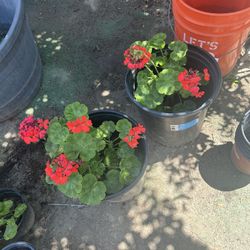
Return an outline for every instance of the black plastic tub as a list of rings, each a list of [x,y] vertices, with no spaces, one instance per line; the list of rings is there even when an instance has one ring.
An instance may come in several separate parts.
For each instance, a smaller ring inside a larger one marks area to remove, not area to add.
[[[35,250],[35,249],[31,244],[24,242],[15,242],[17,243],[13,243],[3,248],[2,250]]]
[[[246,174],[250,175],[250,109],[244,116],[242,120],[238,126],[236,130],[235,139],[235,143],[233,147],[231,157],[232,155],[232,160],[235,166],[242,172]]]
[[[7,241],[3,240],[3,235],[0,235],[0,247],[4,247],[8,244],[20,239],[21,238],[26,234],[27,234],[33,225],[35,219],[34,212],[32,208],[27,202],[25,198],[18,192],[16,190],[6,188],[0,189],[0,201],[4,199],[13,199],[18,202],[20,203],[24,203],[28,206],[26,210],[19,220],[17,221],[18,229],[16,236],[11,240]]]
[[[24,12],[24,5],[22,0],[0,0],[0,28],[1,32],[4,36],[0,43],[0,122],[1,122],[15,116],[29,104],[38,92],[40,85],[42,67],[40,58],[27,18]]]
[[[141,163],[141,169],[140,173],[134,181],[120,191],[114,194],[108,195],[106,196],[105,200],[109,201],[110,202],[121,202],[129,200],[140,193],[142,189],[144,181],[144,177],[146,172],[147,162],[147,149],[146,138],[144,134],[143,137],[140,139],[138,147],[136,149],[136,154],[139,159]],[[134,126],[138,124],[135,120],[125,114],[116,111],[108,110],[100,110],[102,111],[97,111],[91,112],[89,116],[93,123],[93,127],[97,127],[104,121],[112,121],[116,123],[119,120],[124,118],[129,120],[132,124]]]
[[[197,69],[200,71],[207,67],[210,74],[210,82],[206,87],[206,91],[204,96],[198,105],[200,107],[193,111],[173,113],[160,112],[155,110],[152,110],[142,105],[135,100],[133,93],[136,87],[135,80],[136,74],[129,71],[127,72],[125,82],[126,91],[130,100],[136,105],[139,110],[147,130],[152,137],[160,143],[170,147],[174,147],[182,145],[192,141],[199,135],[208,108],[218,96],[222,85],[222,78],[219,66],[215,59],[208,53],[200,48],[192,45],[188,45],[187,62],[187,68]]]

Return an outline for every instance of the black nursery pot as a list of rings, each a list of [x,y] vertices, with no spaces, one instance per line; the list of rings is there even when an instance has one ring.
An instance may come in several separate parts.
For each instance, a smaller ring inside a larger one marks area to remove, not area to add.
[[[1,250],[35,250],[35,249],[31,244],[24,242],[15,242],[17,243],[13,243],[9,245],[8,245]]]
[[[169,113],[152,110],[142,105],[135,100],[133,93],[135,89],[135,75],[129,70],[126,76],[125,83],[126,91],[131,101],[136,105],[139,110],[146,128],[150,135],[161,144],[173,147],[179,146],[185,144],[194,140],[199,134],[209,106],[210,106],[217,97],[220,91],[222,84],[222,78],[219,66],[215,59],[207,52],[200,48],[192,45],[188,45],[187,62],[187,68],[197,69],[200,71],[207,67],[210,74],[210,81],[205,90],[205,94],[202,98],[197,109],[192,111],[173,113]]]
[[[2,247],[21,238],[26,234],[27,234],[33,225],[34,223],[35,215],[34,217],[34,212],[32,208],[27,202],[25,198],[18,192],[12,189],[8,189],[3,188],[5,189],[0,189],[0,202],[4,199],[10,199],[15,201],[19,203],[24,203],[27,205],[27,209],[21,217],[17,222],[18,228],[17,234],[16,235],[12,240],[6,241],[3,239],[3,235],[0,235],[0,247]],[[16,248],[19,249],[23,249],[21,248]]]
[[[237,128],[235,136],[235,143],[233,147],[231,157],[234,164],[237,169],[246,174],[250,175],[250,109],[244,116]]]
[[[141,168],[140,173],[135,180],[118,192],[110,195],[107,195],[105,199],[106,200],[110,202],[123,202],[129,200],[140,193],[143,187],[145,172],[146,174],[147,160],[147,148],[146,139],[145,135],[143,135],[139,142],[139,144],[137,148],[136,149],[136,154],[139,159],[141,163]],[[132,124],[134,127],[138,124],[135,120],[125,114],[124,114],[120,112],[109,110],[104,110],[100,111],[95,111],[89,114],[89,118],[92,120],[94,128],[100,126],[102,122],[107,121],[112,121],[115,123],[119,120],[124,118],[129,120]]]
[[[42,66],[39,53],[27,18],[25,14],[24,1],[22,0],[0,0],[0,31],[5,33],[5,36],[0,43],[0,122],[4,121],[20,113],[33,99],[37,93],[40,87],[40,82],[42,74]]]

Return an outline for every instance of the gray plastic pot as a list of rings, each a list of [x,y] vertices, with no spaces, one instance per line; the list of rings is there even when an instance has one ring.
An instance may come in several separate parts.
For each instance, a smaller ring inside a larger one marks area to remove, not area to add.
[[[147,162],[147,148],[146,139],[145,135],[140,139],[138,147],[136,149],[136,154],[139,159],[141,163],[141,169],[140,173],[135,180],[118,192],[113,194],[107,195],[105,199],[109,202],[123,202],[131,199],[135,196],[139,194],[142,190],[144,182],[144,177],[146,172]],[[89,116],[93,123],[93,127],[97,127],[104,121],[112,121],[116,123],[119,120],[124,118],[129,120],[132,124],[134,126],[138,124],[135,120],[125,114],[124,114],[120,112],[109,110],[100,110],[102,111],[96,111],[92,112]]]
[[[233,147],[231,157],[234,164],[240,171],[246,174],[250,175],[250,109],[244,116],[242,120],[238,126],[236,130],[235,139],[235,143]]]
[[[35,250],[35,249],[31,244],[24,242],[15,242],[17,243],[13,243],[9,245],[8,245],[1,250]]]
[[[30,103],[37,93],[40,87],[41,73],[42,70],[40,57],[26,16],[24,12],[24,5],[22,0],[0,0],[0,31],[6,30],[6,35],[0,43],[0,122],[1,122],[14,116],[26,107]]]
[[[15,199],[22,203],[24,203],[28,206],[26,211],[25,212],[17,222],[18,228],[17,234],[16,235],[12,240],[6,241],[3,238],[1,234],[0,236],[0,247],[6,246],[8,244],[21,239],[24,235],[28,233],[32,226],[33,226],[35,218],[34,212],[32,208],[27,202],[23,195],[20,194],[20,193],[13,189],[6,188],[2,188],[1,190],[0,188],[0,200],[5,199]]]
[[[200,48],[192,45],[188,45],[187,62],[187,68],[197,69],[200,71],[207,67],[210,74],[210,81],[206,88],[204,97],[197,103],[199,107],[196,110],[192,111],[173,113],[160,112],[155,110],[152,110],[142,105],[135,100],[133,93],[136,88],[136,80],[135,82],[136,75],[130,71],[126,74],[125,85],[126,91],[130,100],[137,106],[147,130],[152,137],[160,143],[170,147],[174,147],[182,145],[192,141],[199,135],[203,123],[208,109],[219,94],[222,84],[222,78],[219,66],[215,59],[208,53]]]

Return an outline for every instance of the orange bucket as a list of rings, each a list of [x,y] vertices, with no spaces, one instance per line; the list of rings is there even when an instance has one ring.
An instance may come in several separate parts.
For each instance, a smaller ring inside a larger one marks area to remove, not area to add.
[[[173,12],[175,24],[175,34],[177,39],[187,42],[203,48],[213,55],[218,62],[220,66],[223,76],[229,73],[235,65],[240,55],[242,47],[247,39],[250,29],[250,0],[173,0]]]

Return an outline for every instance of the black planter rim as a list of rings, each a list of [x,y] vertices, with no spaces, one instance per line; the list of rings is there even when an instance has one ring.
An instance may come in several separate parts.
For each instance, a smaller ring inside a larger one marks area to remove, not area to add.
[[[131,73],[132,75],[132,70],[128,70],[125,77],[125,88],[130,100],[138,107],[144,111],[151,114],[152,115],[158,117],[169,117],[169,118],[185,116],[193,116],[198,114],[203,110],[211,105],[214,100],[214,99],[218,96],[219,92],[218,90],[217,93],[213,93],[211,97],[207,100],[200,106],[196,109],[192,111],[178,112],[172,113],[162,112],[150,109],[137,102],[133,95],[134,94],[130,92],[128,85],[128,78]],[[211,60],[217,72],[220,86],[222,83],[222,77],[220,69],[218,64],[214,58],[213,56],[212,56],[206,51],[197,46],[189,44],[187,44],[190,49],[195,50],[209,58],[210,62]]]
[[[10,250],[14,247],[25,247],[29,250],[34,250],[33,246],[31,244],[26,242],[20,241],[21,242],[12,243],[3,248],[2,250],[7,250],[11,249]]]
[[[23,195],[22,195],[17,191],[15,189],[9,188],[0,188],[0,193],[6,193],[13,194],[19,197],[22,203],[25,203],[27,206],[27,202]],[[18,227],[21,227],[19,226],[23,223],[24,217],[25,213],[26,215],[27,210],[26,210],[23,215],[22,215],[18,224]],[[0,237],[0,240],[2,240],[4,239]]]
[[[111,200],[120,196],[121,196],[131,190],[141,179],[146,171],[147,166],[147,162],[148,146],[146,142],[146,137],[147,136],[143,135],[140,140],[140,145],[141,143],[144,148],[145,152],[144,158],[142,163],[142,167],[138,176],[128,185],[118,192],[113,194],[107,195],[106,196],[104,200]],[[96,110],[89,113],[90,118],[90,120],[92,115],[102,114],[103,113],[107,113],[114,116],[127,119],[134,125],[138,124],[138,122],[126,114],[121,112],[109,109],[104,109],[102,110]]]
[[[19,23],[22,15],[23,15],[23,4],[22,0],[17,0],[16,5],[14,16],[12,22],[8,31],[6,35],[2,41],[1,40],[0,47],[0,51],[2,51],[7,52],[3,50],[5,49],[5,48],[9,42],[10,39],[14,36],[20,25]],[[0,58],[2,57],[1,55]]]
[[[250,142],[248,138],[246,137],[245,130],[247,123],[249,123],[250,125],[250,110],[246,112],[243,118],[243,119],[240,124],[241,132],[243,137],[245,141],[248,145],[250,148]]]

